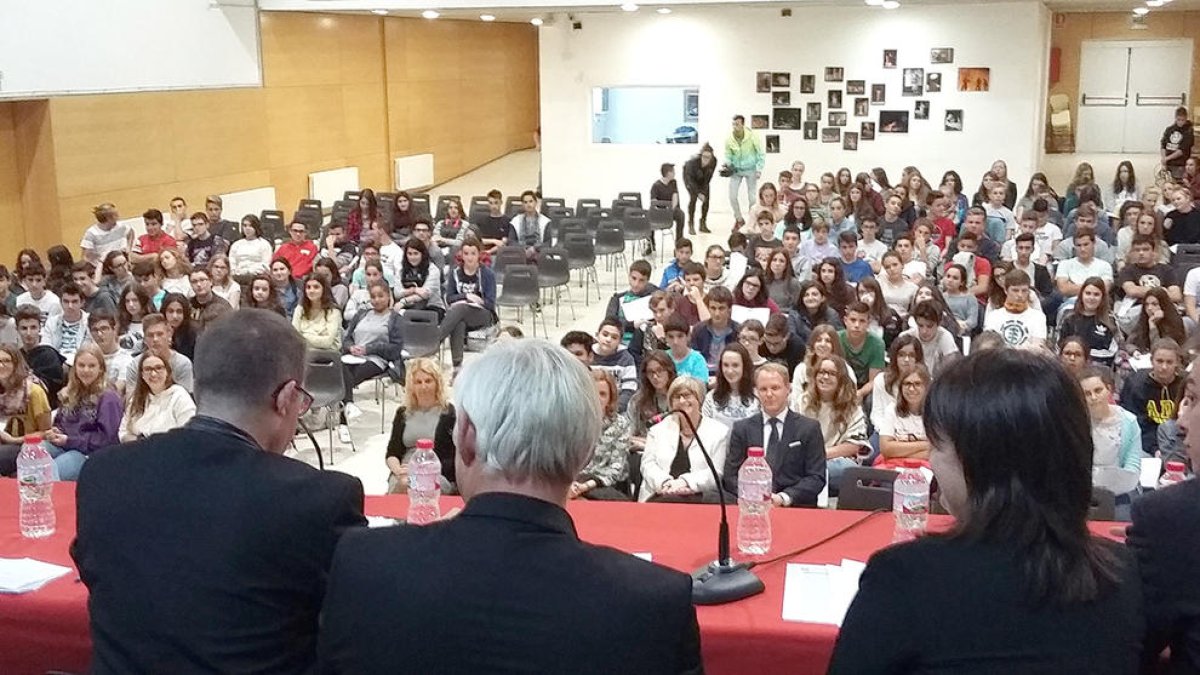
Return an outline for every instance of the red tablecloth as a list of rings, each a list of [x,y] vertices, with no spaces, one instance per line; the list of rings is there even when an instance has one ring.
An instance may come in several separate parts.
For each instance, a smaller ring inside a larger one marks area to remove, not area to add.
[[[698,608],[705,666],[708,673],[825,673],[837,632],[835,626],[784,622],[781,617],[786,562],[755,569],[766,585],[765,593],[733,604]],[[86,669],[90,657],[85,588],[72,573],[33,593],[15,596],[0,595],[0,631],[4,645],[0,650],[0,673],[7,675],[40,674],[53,667],[78,672]],[[718,506],[584,502],[573,502],[569,508],[582,539],[631,552],[650,552],[655,562],[689,572],[714,559]],[[59,524],[55,535],[42,541],[23,540],[18,531],[16,481],[0,479],[0,557],[29,557],[73,567],[68,548],[76,527],[73,484],[57,484],[54,495]],[[773,512],[773,554],[779,554],[818,541],[865,515],[859,511],[781,510]],[[792,562],[837,563],[844,557],[863,561],[892,540],[892,517],[888,514],[877,515],[857,528],[797,558]],[[369,515],[404,516],[407,501],[401,496],[367,497],[366,510]],[[1095,531],[1108,534],[1111,524],[1097,524]],[[446,497],[443,508],[459,501]],[[934,517],[935,524],[944,525],[947,519]]]

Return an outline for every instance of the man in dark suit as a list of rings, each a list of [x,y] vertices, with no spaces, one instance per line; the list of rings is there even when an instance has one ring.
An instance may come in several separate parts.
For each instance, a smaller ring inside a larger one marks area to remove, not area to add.
[[[338,545],[323,610],[318,650],[322,672],[359,675],[375,673],[652,673],[702,673],[698,631],[689,577],[621,552],[580,542],[565,505],[572,481],[588,460],[601,429],[599,401],[586,368],[567,351],[541,340],[496,344],[464,370],[455,384],[457,423],[455,431],[457,479],[467,505],[456,517],[423,527],[403,526],[349,532]]]
[[[785,365],[771,362],[758,367],[755,376],[755,387],[763,412],[735,422],[732,429],[722,479],[723,489],[736,496],[739,469],[746,458],[748,447],[763,447],[773,475],[772,500],[776,506],[817,506],[817,497],[826,484],[826,460],[823,436],[817,421],[788,410],[789,381]]]
[[[1171,673],[1200,673],[1200,586],[1193,582],[1196,570],[1200,568],[1200,533],[1194,525],[1200,520],[1200,479],[1193,479],[1152,493],[1132,503],[1132,524],[1128,530],[1127,545],[1136,553],[1142,578],[1147,634],[1143,656],[1150,663],[1157,661],[1164,647],[1171,647]],[[1193,470],[1200,466],[1200,407],[1196,403],[1200,390],[1200,368],[1193,368],[1185,383],[1184,394],[1178,409],[1178,427]]]
[[[198,415],[181,429],[95,453],[84,465],[76,490],[78,533],[71,552],[90,594],[89,607],[94,652],[92,673],[308,673],[315,667],[318,615],[334,547],[343,530],[364,524],[362,483],[347,474],[320,471],[281,454],[293,437],[297,418],[313,401],[300,384],[305,374],[305,344],[288,322],[271,311],[240,310],[213,323],[197,343],[195,366]]]

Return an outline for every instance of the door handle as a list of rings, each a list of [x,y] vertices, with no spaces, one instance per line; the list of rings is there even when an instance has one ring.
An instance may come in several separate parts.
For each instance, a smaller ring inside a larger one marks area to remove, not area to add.
[[[1081,105],[1087,106],[1124,107],[1127,105],[1127,96],[1090,96],[1084,93],[1081,98]]]
[[[1159,106],[1182,105],[1186,105],[1186,93],[1182,93],[1176,96],[1164,96],[1144,95],[1137,93],[1135,97],[1135,105]]]

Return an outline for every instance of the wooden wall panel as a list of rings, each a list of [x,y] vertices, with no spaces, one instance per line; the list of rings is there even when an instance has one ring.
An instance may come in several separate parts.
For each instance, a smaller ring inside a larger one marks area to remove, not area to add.
[[[61,226],[53,127],[50,102],[46,100],[14,102],[12,108],[16,150],[15,155],[21,190],[24,240],[15,243],[14,248],[33,247],[43,251],[53,245],[65,241]]]
[[[21,185],[16,156],[16,133],[13,109],[16,105],[12,103],[0,103],[0,241],[5,242],[5,256],[0,257],[0,263],[12,268],[13,261],[8,259],[7,242],[19,242],[25,240],[24,225],[24,215],[22,211]]]

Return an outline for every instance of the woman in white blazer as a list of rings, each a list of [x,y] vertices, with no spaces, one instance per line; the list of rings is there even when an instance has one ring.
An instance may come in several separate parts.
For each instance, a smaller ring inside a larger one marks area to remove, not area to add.
[[[649,429],[641,463],[642,481],[639,492],[639,501],[703,501],[706,496],[715,496],[718,487],[688,424],[679,419],[676,412]],[[668,402],[671,408],[681,410],[688,416],[719,472],[723,469],[730,432],[730,428],[713,419],[701,416],[701,407],[705,394],[705,384],[694,378],[685,376],[675,379],[668,391]]]

